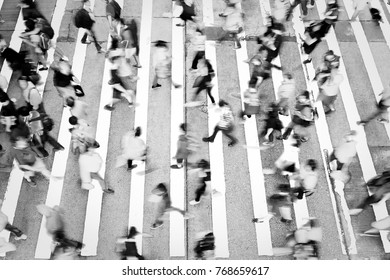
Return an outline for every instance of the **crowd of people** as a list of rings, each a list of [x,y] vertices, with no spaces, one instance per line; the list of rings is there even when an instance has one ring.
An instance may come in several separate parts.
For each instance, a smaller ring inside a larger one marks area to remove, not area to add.
[[[20,36],[26,44],[26,51],[12,50],[0,33],[0,47],[1,55],[16,74],[23,100],[12,99],[7,92],[8,81],[0,76],[1,122],[10,138],[12,154],[30,187],[36,187],[34,176],[38,172],[48,179],[53,178],[43,159],[49,156],[45,143],[49,143],[53,148],[53,153],[65,149],[50,133],[55,123],[45,111],[39,86],[42,82],[39,73],[50,69],[54,72],[53,83],[63,103],[63,107],[70,110],[71,151],[78,156],[82,189],[89,190],[93,188],[92,179],[98,181],[104,193],[111,194],[115,192],[99,173],[103,160],[97,151],[99,144],[93,135],[87,120],[89,106],[82,98],[85,94],[79,80],[73,75],[71,63],[62,51],[51,64],[48,60],[48,50],[53,46],[54,31],[33,0],[21,0],[20,5],[26,29]],[[308,159],[302,163],[297,162],[297,154],[301,145],[309,140],[308,127],[312,126],[318,117],[316,107],[321,102],[327,114],[335,112],[335,104],[343,76],[339,71],[340,57],[331,50],[326,51],[314,77],[319,89],[318,99],[314,100],[312,92],[305,89],[298,92],[293,74],[283,72],[283,80],[277,91],[278,100],[266,105],[261,97],[262,83],[271,77],[271,68],[283,71],[282,67],[273,63],[282,47],[286,21],[290,21],[294,7],[301,6],[303,21],[314,2],[296,0],[291,4],[285,0],[274,0],[272,4],[272,12],[262,33],[254,36],[259,46],[258,50],[247,62],[252,69],[248,86],[243,96],[244,108],[237,116],[242,120],[261,113],[264,117],[264,124],[259,136],[261,145],[272,149],[275,140],[290,140],[272,169],[264,170],[264,174],[280,174],[292,179],[294,185],[282,184],[278,187],[279,191],[268,198],[272,209],[267,216],[252,219],[256,224],[278,215],[289,226],[292,222],[292,202],[314,194],[318,181],[318,162],[314,159]],[[97,52],[104,54],[109,62],[111,77],[108,83],[112,86],[112,100],[103,108],[113,112],[117,103],[123,100],[131,107],[136,105],[137,68],[142,67],[138,58],[139,48],[136,20],[125,21],[122,16],[122,9],[115,0],[106,0],[106,12],[111,44],[106,50],[100,45],[95,25],[95,18],[89,0],[83,0],[83,7],[74,15],[74,25],[86,31],[80,43],[85,44],[94,43]],[[173,13],[165,13],[164,16],[180,18],[179,27],[184,26],[189,20],[196,29],[191,41],[195,51],[189,72],[197,74],[193,87],[195,98],[205,90],[213,106],[219,108],[220,118],[211,135],[203,137],[201,141],[212,143],[220,130],[229,140],[228,147],[234,146],[239,142],[235,135],[236,119],[231,107],[225,100],[216,101],[211,92],[215,75],[213,67],[205,52],[205,27],[196,13],[194,0],[174,0]],[[196,173],[199,181],[194,198],[188,203],[193,206],[200,203],[211,180],[210,164],[205,158],[193,163],[187,158],[198,149],[200,142],[189,134],[187,124],[182,123],[177,144],[176,163],[170,167],[176,169],[187,167]],[[56,244],[52,259],[77,258],[84,244],[67,238],[62,210],[57,206],[53,208],[40,204],[36,209],[47,218],[47,229]],[[306,22],[305,32],[301,38],[302,64],[311,63],[310,54],[337,22],[340,8],[336,0],[328,0],[324,17],[321,21]],[[302,228],[296,230],[286,237],[287,246],[294,249],[293,255],[298,259],[318,258],[322,236],[318,220],[313,218]],[[241,41],[249,38],[241,36],[244,29],[243,13],[241,9],[241,0],[224,0],[226,8],[218,15],[225,19],[217,43],[233,37],[235,50],[241,48]],[[129,171],[138,166],[132,161],[146,161],[149,149],[140,137],[142,132],[140,126],[123,134],[121,145],[122,152],[116,163],[116,167],[126,166]],[[171,57],[167,41],[154,41],[153,65],[154,77],[151,89],[161,88],[160,79],[169,79],[175,88],[183,87],[171,79]],[[356,153],[356,131],[351,131],[330,155],[330,166],[334,172],[348,173],[348,167]],[[168,185],[160,183],[153,189],[150,201],[157,204],[156,217],[150,229],[157,229],[164,224],[162,217],[169,211],[178,211],[185,219],[192,218],[184,209],[179,209],[171,205]],[[132,226],[123,238],[118,239],[118,251],[124,259],[144,259],[137,251],[135,237],[141,233]],[[375,193],[362,202],[351,214],[358,214],[369,205],[388,198],[390,179],[366,183],[371,187],[375,186]],[[200,235],[194,250],[196,257],[200,259],[210,258],[215,247],[213,232],[208,231]],[[390,89],[388,86],[383,92],[377,111],[357,124],[364,125],[378,117],[380,122],[389,122],[387,110],[390,106]],[[6,215],[0,211],[0,230],[8,230],[16,235],[15,239],[27,239],[26,235],[9,223]],[[355,20],[367,2],[356,0],[355,12],[351,20]],[[291,116],[291,121],[285,128],[278,115]],[[185,103],[185,107],[200,105],[199,101]],[[0,144],[0,158],[6,150]],[[383,229],[383,222],[373,227]],[[380,179],[389,177],[385,172]],[[8,250],[16,249],[9,245]]]

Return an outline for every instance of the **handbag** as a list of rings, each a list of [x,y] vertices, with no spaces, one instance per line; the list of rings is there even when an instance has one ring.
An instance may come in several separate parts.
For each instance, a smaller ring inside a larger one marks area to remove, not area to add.
[[[85,96],[85,94],[81,86],[82,85],[77,84],[73,82],[72,81],[72,85],[74,89],[75,93],[75,94],[77,97],[81,97]]]

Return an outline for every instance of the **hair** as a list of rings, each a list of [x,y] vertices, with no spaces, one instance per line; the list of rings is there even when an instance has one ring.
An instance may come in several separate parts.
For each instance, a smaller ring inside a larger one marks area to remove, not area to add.
[[[133,226],[129,229],[129,232],[127,238],[133,238],[136,234],[137,236],[138,232],[137,229]]]
[[[66,97],[66,102],[67,106],[72,107],[74,107],[75,101],[74,97],[70,96],[67,98]]]
[[[140,127],[136,127],[135,130],[135,136],[138,137],[141,135],[141,131],[142,132]]]
[[[186,133],[187,131],[187,124],[185,123],[181,123],[183,124],[180,124],[179,128]]]
[[[305,90],[299,95],[302,96],[303,96],[307,99],[311,98],[310,97],[310,92],[306,90]]]
[[[117,49],[119,46],[119,42],[118,38],[113,38],[111,42],[110,50],[111,49]]]
[[[164,183],[159,183],[156,188],[157,189],[163,192],[167,192],[167,189]]]
[[[219,107],[224,107],[222,106],[228,105],[228,103],[222,99],[220,99],[218,103]]]
[[[78,122],[78,118],[75,116],[71,116],[69,119],[69,123],[72,125],[76,125]]]
[[[316,168],[317,170],[317,161],[313,159],[309,159],[307,162],[307,165],[311,167],[311,168],[313,172]]]
[[[293,77],[291,73],[285,73],[284,75],[287,79],[291,80]]]

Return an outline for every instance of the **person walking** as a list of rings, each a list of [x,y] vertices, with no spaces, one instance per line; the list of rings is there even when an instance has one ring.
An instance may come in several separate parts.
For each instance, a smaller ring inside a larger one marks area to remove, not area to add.
[[[314,122],[316,115],[314,107],[310,99],[310,93],[306,90],[300,94],[296,97],[296,101],[295,108],[293,115],[292,120],[286,128],[282,136],[278,136],[277,139],[282,140],[282,139],[287,140],[294,128],[294,134],[298,136],[299,141],[303,142],[307,142],[309,138],[307,133],[306,128],[312,125]]]
[[[59,96],[63,98],[63,106],[66,107],[66,101],[68,97],[72,97],[76,100],[76,93],[72,83],[78,83],[79,85],[80,81],[74,75],[71,70],[71,66],[69,62],[66,58],[62,57],[58,62],[52,63],[51,67],[54,71],[53,79],[53,83],[57,90],[59,94]]]
[[[215,105],[215,100],[211,93],[212,88],[213,86],[211,82],[213,78],[215,75],[214,70],[209,60],[204,57],[200,59],[197,65],[197,72],[199,75],[196,79],[193,85],[193,87],[195,90],[195,98],[204,90],[206,90],[207,94],[209,97],[212,104]]]
[[[207,38],[204,34],[204,28],[200,27],[198,27],[195,31],[195,33],[191,41],[192,46],[194,47],[194,51],[196,52],[191,65],[190,71],[193,71],[197,69],[198,61],[205,58],[205,43]]]
[[[289,114],[290,107],[289,105],[295,96],[296,92],[296,85],[295,81],[290,73],[287,73],[283,75],[283,80],[280,86],[279,86],[277,94],[278,98],[277,102],[279,109],[279,114],[286,116],[290,115]]]
[[[74,23],[77,28],[82,28],[86,30],[83,37],[82,36],[81,43],[84,44],[90,44],[91,42],[88,38],[88,37],[92,37],[94,43],[97,51],[99,53],[103,53],[105,52],[102,48],[100,44],[98,43],[95,32],[95,17],[91,9],[91,4],[89,0],[82,0],[84,4],[82,9],[79,10],[76,14],[74,18]]]
[[[220,17],[225,17],[225,22],[222,28],[222,33],[217,42],[220,43],[220,42],[228,37],[232,36],[235,42],[234,47],[234,49],[238,49],[241,48],[240,38],[239,40],[238,35],[243,30],[243,26],[242,11],[236,5],[236,3],[227,3],[227,7],[221,15],[220,13]]]
[[[135,226],[131,226],[129,230],[126,236],[127,237],[118,238],[116,242],[118,247],[119,245],[122,249],[123,248],[120,252],[121,256],[121,260],[135,260],[133,259],[142,260],[146,260],[143,256],[139,254],[137,249],[135,236],[136,237],[138,235],[142,235],[146,237],[153,237],[149,234],[139,233]]]
[[[353,4],[354,12],[352,16],[351,17],[350,21],[356,21],[356,19],[366,8],[366,7],[370,8],[371,6],[371,0],[353,0]]]
[[[234,146],[238,141],[232,134],[232,133],[234,129],[234,118],[230,105],[225,101],[221,99],[218,104],[219,108],[221,111],[220,115],[220,119],[216,126],[215,126],[213,134],[210,136],[201,139],[205,142],[209,142],[213,143],[216,136],[219,131],[223,131],[222,132],[230,141],[228,144],[229,148],[230,147]]]
[[[23,94],[24,99],[28,105],[29,109],[34,110],[41,112],[44,112],[42,97],[40,93],[34,84],[25,76],[21,76],[18,80],[18,84],[22,91],[22,96]]]
[[[297,198],[302,200],[304,193],[307,197],[313,194],[318,183],[319,177],[318,165],[317,161],[313,159],[308,159],[305,164],[301,164],[301,167],[299,171],[290,178],[295,180],[295,187],[292,189],[294,193],[297,193]]]
[[[130,61],[133,59],[135,63],[134,67],[141,68],[138,55],[139,55],[139,50],[138,33],[137,35],[138,30],[136,21],[133,19],[127,24],[123,18],[118,20],[114,19],[113,24],[118,31],[120,42],[121,47],[124,48],[125,55],[126,61],[129,65],[133,62]]]
[[[194,250],[196,259],[205,260],[214,259],[215,241],[215,237],[212,231],[211,232],[201,233],[198,234],[199,237],[196,243]]]
[[[197,172],[199,184],[195,192],[196,197],[195,198],[195,199],[190,201],[189,204],[192,205],[196,205],[200,203],[201,198],[206,192],[207,187],[210,186],[211,182],[211,173],[210,164],[207,160],[203,159],[201,159],[198,163],[198,167]]]
[[[377,110],[365,119],[362,120],[357,122],[358,125],[365,125],[376,118],[378,122],[383,123],[389,123],[389,118],[388,109],[390,106],[390,84],[385,87],[385,89],[379,95],[382,97],[377,105]]]
[[[244,110],[241,110],[239,114],[240,118],[244,119],[244,117],[251,118],[251,116],[256,114],[260,114],[261,110],[261,104],[260,95],[255,88],[248,88],[244,93],[244,101],[243,99],[244,105]]]
[[[294,0],[292,4],[291,4],[289,9],[287,13],[286,20],[288,21],[290,20],[293,13],[293,11],[299,4],[302,12],[301,18],[303,18],[307,17],[308,11],[307,7],[308,1],[309,0]],[[311,1],[314,2],[314,0]]]
[[[342,170],[347,171],[349,165],[356,154],[357,154],[356,141],[357,132],[355,130],[351,130],[343,139],[340,144],[336,146],[334,150],[330,156],[329,160],[332,171],[338,171]]]
[[[171,165],[171,168],[175,169],[179,169],[183,168],[184,161],[186,161],[187,165],[192,165],[192,164],[188,162],[188,158],[195,150],[197,146],[197,142],[194,137],[190,136],[188,133],[187,128],[187,124],[183,123],[179,125],[180,132],[177,143],[177,151],[175,156],[173,157],[175,158],[177,163],[173,165]]]
[[[151,226],[151,229],[155,229],[162,226],[163,225],[163,221],[162,219],[165,213],[173,211],[176,211],[183,215],[184,220],[185,219],[189,219],[189,215],[185,211],[171,205],[171,201],[170,197],[168,193],[168,189],[164,183],[159,183],[152,191],[152,196],[149,201],[156,203],[156,211],[155,220]]]
[[[0,201],[0,232],[4,230],[6,230],[10,232],[15,235],[15,240],[26,240],[27,238],[27,237],[21,230],[14,226],[9,223],[8,216],[3,212],[1,210],[3,204],[3,200],[1,198]]]
[[[117,159],[116,166],[117,168],[127,164],[127,171],[131,171],[133,169],[137,167],[137,165],[133,164],[133,160],[146,161],[147,147],[144,141],[140,137],[142,132],[140,127],[136,127],[135,129],[130,131],[123,135],[121,142],[122,153]]]
[[[273,140],[275,131],[279,132],[279,135],[281,135],[281,130],[283,129],[283,125],[279,118],[279,107],[277,103],[273,101],[268,109],[267,116],[265,120],[265,124],[263,129],[259,136],[264,139],[263,145],[272,145],[273,147]]]
[[[114,190],[108,187],[104,180],[99,173],[102,165],[103,161],[100,155],[96,152],[95,152],[93,147],[89,147],[86,152],[80,154],[79,159],[79,164],[81,181],[82,183],[81,188],[83,189],[90,190],[94,188],[94,185],[92,184],[92,180],[95,179],[99,182],[103,192],[110,194],[114,194]]]
[[[169,53],[169,49],[166,41],[159,40],[155,42],[155,48],[153,54],[153,67],[155,74],[152,85],[152,89],[158,88],[162,86],[158,82],[159,79],[167,79],[167,78],[171,80],[172,84],[175,88],[180,88],[183,86],[172,81],[171,74],[171,62],[172,58]]]
[[[370,205],[373,204],[377,203],[383,200],[384,201],[388,200],[390,197],[390,182],[387,182],[379,186],[373,187],[369,187],[369,189],[372,194],[362,201],[356,208],[352,209],[350,209],[350,214],[352,215],[356,215],[360,213]]]
[[[335,111],[335,103],[338,95],[340,91],[339,89],[340,85],[344,79],[343,76],[337,68],[333,68],[329,74],[328,75],[324,83],[322,83],[319,87],[319,94],[317,100],[317,101],[321,101],[324,108],[325,114],[327,114]]]
[[[114,22],[114,20],[118,20],[117,21],[121,19],[121,13],[122,9],[120,5],[114,0],[105,0],[106,4],[106,16],[108,21],[110,32],[110,34],[112,38],[120,36],[119,35],[117,31]]]

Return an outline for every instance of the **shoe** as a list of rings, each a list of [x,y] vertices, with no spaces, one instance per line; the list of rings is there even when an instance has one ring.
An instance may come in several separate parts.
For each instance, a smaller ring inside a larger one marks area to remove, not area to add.
[[[98,49],[97,52],[100,53],[106,53],[106,50],[102,49]]]
[[[304,143],[308,141],[309,139],[309,137],[301,137],[300,140],[303,144]]]
[[[21,235],[21,236],[13,238],[16,240],[26,240],[27,238],[28,237],[24,234]]]
[[[127,171],[130,171],[138,166],[136,164],[135,165],[134,163],[132,166],[127,168]]]
[[[133,65],[133,67],[140,68],[142,68],[142,66],[137,64],[138,65]]]
[[[91,44],[91,41],[87,41],[89,40],[85,41],[81,41],[82,44]]]
[[[0,25],[1,24],[5,23],[5,20],[1,19],[0,21]]]
[[[64,147],[60,147],[56,148],[53,148],[53,153],[57,152],[58,151],[63,151],[64,149]]]
[[[114,85],[115,83],[113,79],[110,79],[108,82],[109,85]]]
[[[389,120],[383,118],[379,118],[376,120],[380,123],[389,123]]]
[[[109,188],[104,190],[102,191],[109,194],[113,194],[114,192],[114,190]]]
[[[179,169],[183,168],[183,164],[182,166],[174,165],[169,166],[173,169]]]
[[[30,178],[30,182],[28,179],[27,181],[30,187],[36,187],[37,185],[35,181],[34,182],[33,178]]]
[[[42,67],[38,69],[40,70],[38,71],[43,71],[48,70],[48,67]]]
[[[201,139],[203,140],[201,141],[205,142],[209,142],[213,143],[213,141],[212,141],[207,137],[205,137]]]
[[[310,63],[312,61],[311,57],[310,59],[307,59],[302,62],[304,64]]]
[[[220,12],[219,17],[228,17],[222,13],[221,14]]]
[[[182,88],[182,85],[174,85],[174,88],[177,89]]]
[[[161,84],[155,84],[157,85],[153,85],[152,88],[152,89],[161,87]]]
[[[190,72],[194,72],[198,70],[197,69],[191,68],[189,70]]]
[[[191,205],[196,205],[200,203],[200,201],[193,200],[188,203]]]
[[[176,26],[180,27],[184,27],[186,25],[184,24],[176,24]]]
[[[238,141],[232,141],[234,142],[230,142],[228,145],[229,147],[233,147],[237,142]]]
[[[366,125],[367,122],[365,121],[357,121],[356,124],[358,125],[362,125],[362,126]]]
[[[310,8],[314,8],[315,5],[307,4],[307,8],[312,9]]]
[[[235,46],[232,48],[236,50],[237,49],[241,49],[241,46]]]
[[[129,109],[130,108],[134,107],[134,103],[132,102],[128,104]]]
[[[114,107],[109,105],[105,105],[104,108],[105,110],[112,111],[115,109]]]
[[[151,225],[151,229],[156,229],[162,226],[163,224],[163,222],[159,223],[155,223]]]
[[[261,223],[264,221],[259,219],[260,218],[253,218],[252,221],[252,223]]]

